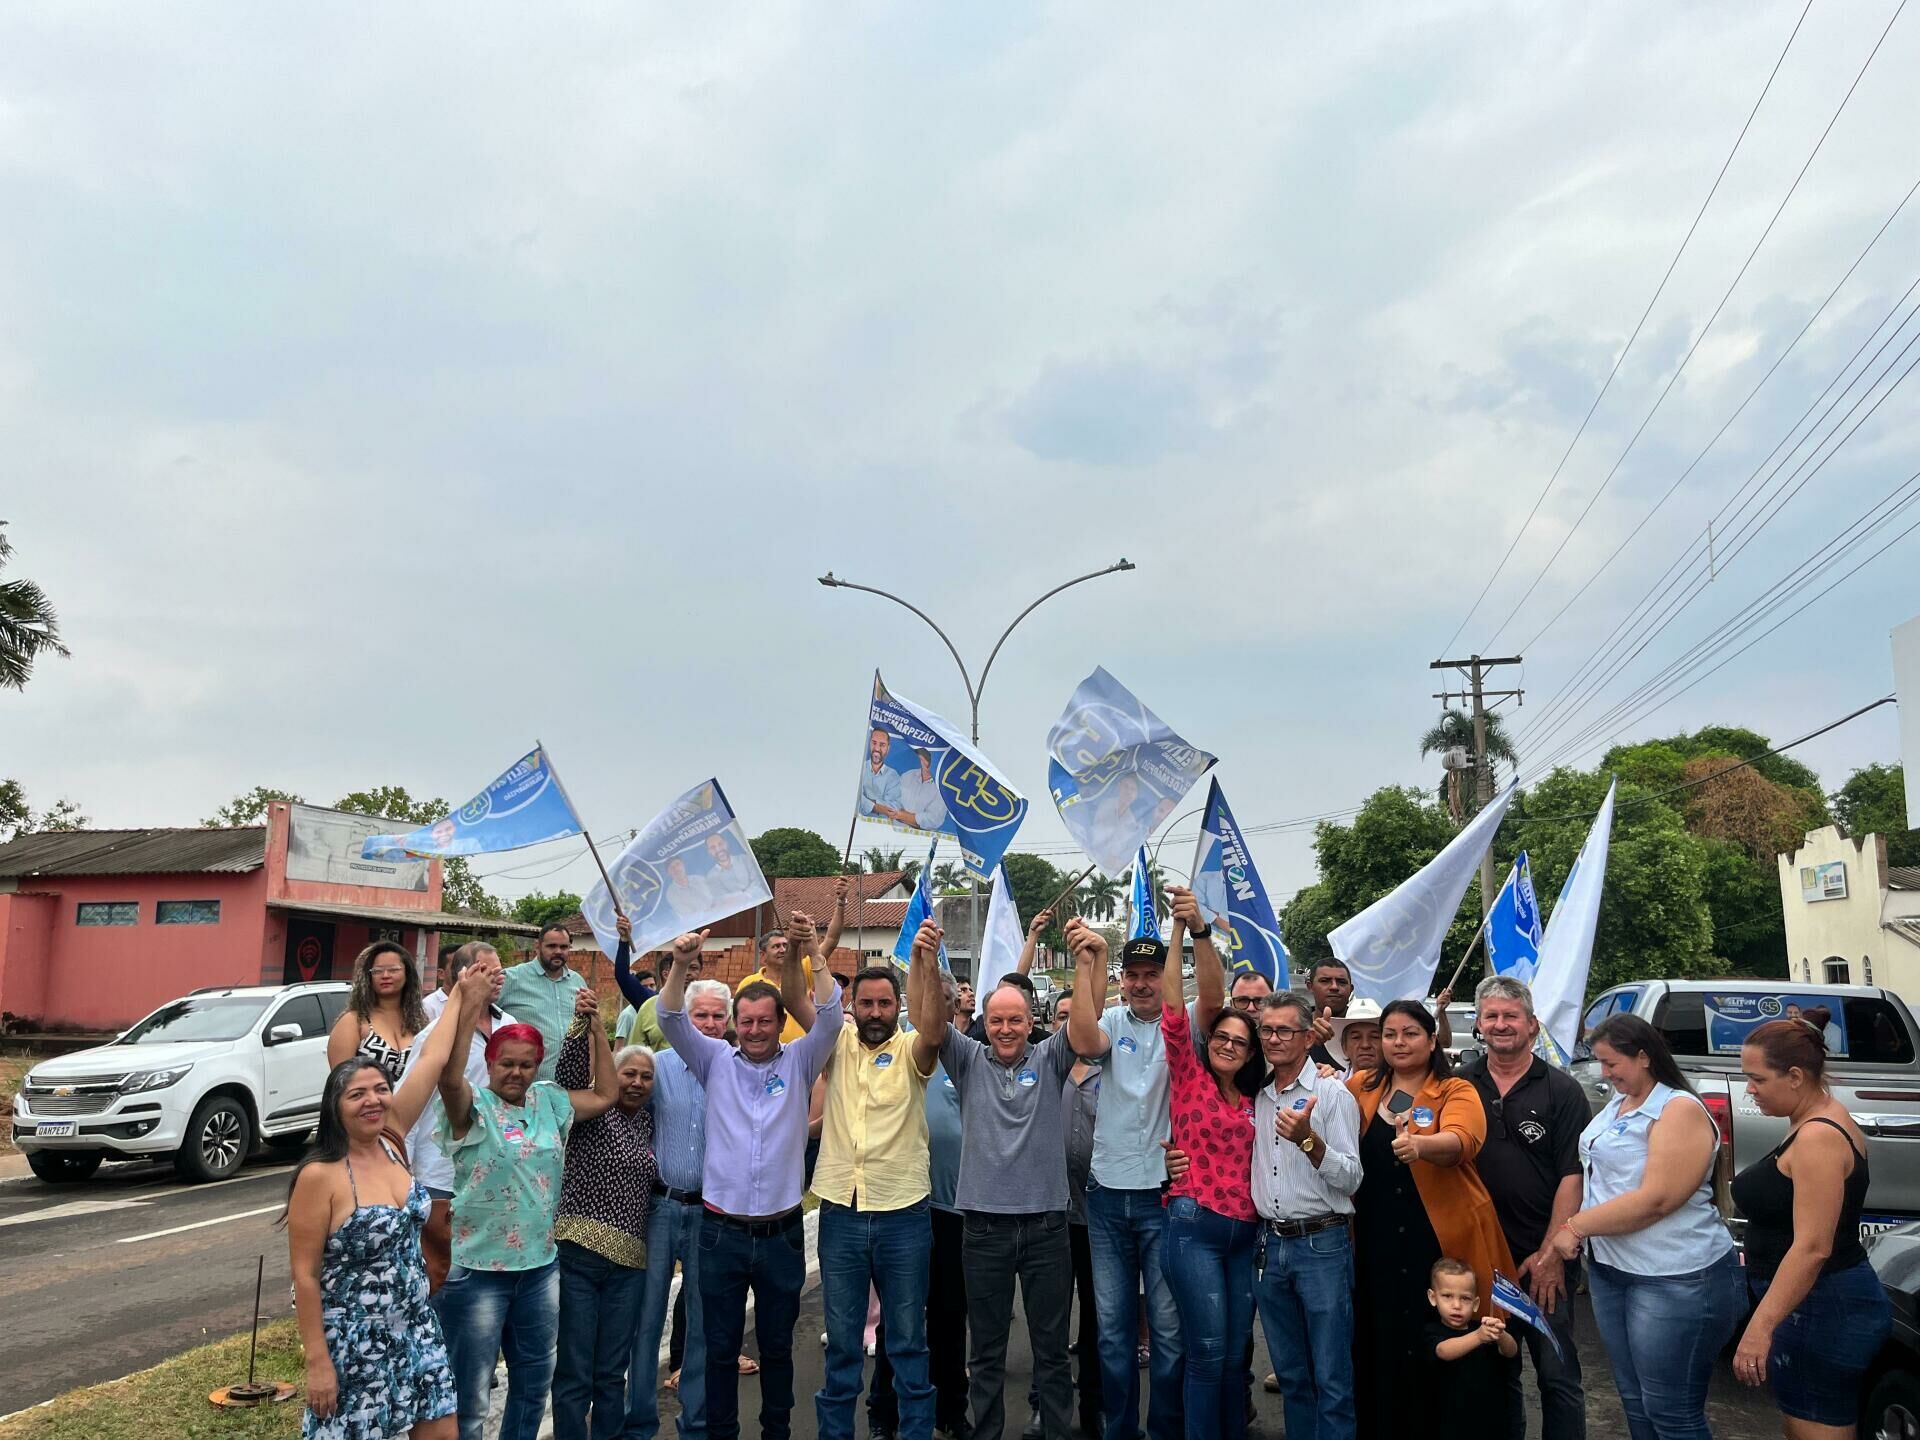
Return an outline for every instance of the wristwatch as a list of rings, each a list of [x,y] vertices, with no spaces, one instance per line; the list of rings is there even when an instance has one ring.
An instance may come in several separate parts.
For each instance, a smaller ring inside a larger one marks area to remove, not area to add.
[[[1310,1130],[1297,1144],[1302,1154],[1311,1155],[1318,1146],[1318,1139]]]
[[[1211,932],[1210,924],[1203,925],[1190,929],[1188,933],[1190,937],[1195,939],[1210,938]]]

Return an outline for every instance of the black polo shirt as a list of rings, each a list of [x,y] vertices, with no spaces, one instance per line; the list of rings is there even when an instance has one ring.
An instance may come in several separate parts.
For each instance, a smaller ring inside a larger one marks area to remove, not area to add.
[[[1478,1055],[1457,1071],[1479,1091],[1487,1117],[1487,1140],[1474,1163],[1488,1189],[1516,1266],[1538,1251],[1545,1239],[1556,1190],[1565,1177],[1581,1174],[1577,1142],[1591,1115],[1582,1086],[1565,1072],[1535,1056],[1527,1073],[1502,1097],[1487,1069],[1486,1056]]]

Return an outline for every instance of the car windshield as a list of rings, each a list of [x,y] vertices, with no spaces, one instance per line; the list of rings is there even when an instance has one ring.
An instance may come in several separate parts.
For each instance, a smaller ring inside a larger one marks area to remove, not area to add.
[[[134,1026],[116,1043],[125,1044],[152,1044],[191,1041],[235,1040],[249,1031],[273,997],[268,995],[210,995],[187,997],[164,1006]]]

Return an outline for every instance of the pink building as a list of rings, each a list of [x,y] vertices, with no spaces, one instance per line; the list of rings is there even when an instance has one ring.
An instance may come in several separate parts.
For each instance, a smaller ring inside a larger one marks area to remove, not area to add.
[[[412,954],[426,984],[432,984],[440,930],[533,935],[536,927],[443,912],[439,861],[365,862],[358,855],[365,836],[407,828],[396,821],[275,802],[262,826],[226,829],[168,829],[54,832],[26,836],[0,847],[0,1020],[7,1028],[47,1031],[117,1031],[166,1001],[202,987],[350,978],[353,959],[371,940],[392,938]]]

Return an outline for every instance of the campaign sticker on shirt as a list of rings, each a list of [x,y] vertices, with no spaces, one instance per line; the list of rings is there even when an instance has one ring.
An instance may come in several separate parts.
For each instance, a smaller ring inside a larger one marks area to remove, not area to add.
[[[883,1052],[875,1056],[873,1063],[875,1069],[882,1069],[890,1067],[894,1058],[891,1052]]]
[[[509,1123],[503,1126],[502,1133],[503,1139],[509,1143],[520,1143],[526,1138],[523,1128],[516,1124]]]
[[[1032,1068],[1022,1068],[1015,1076],[1017,1083],[1024,1087],[1031,1088],[1037,1084],[1037,1074]]]
[[[1137,1044],[1132,1037],[1123,1035],[1117,1042],[1117,1048],[1128,1053],[1134,1053],[1138,1050]]]
[[[785,1093],[787,1085],[783,1078],[776,1074],[770,1074],[765,1082],[764,1093],[770,1097],[777,1097]]]
[[[950,1075],[943,1075],[943,1083],[949,1089],[956,1089],[955,1083]]]
[[[1292,1104],[1291,1109],[1296,1112],[1304,1111],[1307,1107],[1309,1102],[1308,1099],[1303,1097],[1295,1100]]]
[[[1413,1123],[1417,1126],[1424,1127],[1432,1125],[1435,1119],[1434,1112],[1428,1107],[1416,1107],[1412,1113]]]

